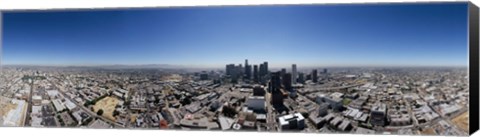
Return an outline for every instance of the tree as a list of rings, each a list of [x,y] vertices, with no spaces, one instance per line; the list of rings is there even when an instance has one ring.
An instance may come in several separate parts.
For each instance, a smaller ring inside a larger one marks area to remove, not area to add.
[[[190,98],[185,98],[179,102],[183,105],[186,105],[191,104],[192,100],[191,102]]]
[[[168,128],[168,122],[165,120],[160,120],[160,127],[161,129],[165,129]]]
[[[124,104],[125,106],[129,106],[131,102],[129,101],[125,101]]]
[[[96,112],[98,113],[96,114],[101,116],[103,114],[103,110],[101,109],[100,109]]]
[[[224,106],[222,112],[225,116],[229,117],[233,117],[237,114],[236,110],[232,107],[228,106]]]
[[[120,114],[120,112],[115,110],[112,115],[115,117]]]

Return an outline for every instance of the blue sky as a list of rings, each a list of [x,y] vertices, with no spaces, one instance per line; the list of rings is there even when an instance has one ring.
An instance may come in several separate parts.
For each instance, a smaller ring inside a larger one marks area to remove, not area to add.
[[[204,7],[187,7],[144,9],[126,9],[67,11],[48,11],[8,12],[3,14],[3,60],[5,64],[68,65],[146,64],[167,64],[203,67],[222,67],[226,64],[232,63],[239,64],[246,59],[255,64],[267,61],[273,66],[288,66],[293,63],[302,66],[468,66],[467,21],[467,3],[445,3],[443,4],[409,4],[341,5],[250,6]]]

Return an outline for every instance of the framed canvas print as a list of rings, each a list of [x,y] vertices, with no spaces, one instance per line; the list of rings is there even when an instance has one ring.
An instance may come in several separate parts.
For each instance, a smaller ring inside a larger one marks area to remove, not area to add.
[[[0,128],[14,127],[55,128],[176,130],[276,132],[367,134],[467,136],[478,130],[479,80],[478,7],[470,2],[427,2],[423,3],[309,4],[160,7],[130,8],[30,10],[1,10],[0,117]]]

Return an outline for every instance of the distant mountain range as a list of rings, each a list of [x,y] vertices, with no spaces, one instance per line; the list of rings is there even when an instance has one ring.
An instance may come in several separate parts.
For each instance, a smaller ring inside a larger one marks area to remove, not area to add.
[[[92,68],[111,69],[176,69],[189,70],[193,70],[197,71],[199,70],[203,70],[222,69],[220,68],[206,68],[190,66],[182,65],[161,64],[146,64],[132,65],[118,64],[115,64],[111,65],[4,65],[4,67],[23,67],[30,68],[28,67],[43,68],[55,67],[62,68]]]
[[[151,64],[133,65],[128,65],[116,64],[114,65],[105,65],[91,66],[94,67],[107,68],[124,69],[144,68],[148,68],[146,69],[153,68],[157,68],[172,69],[187,68],[189,68],[181,65],[159,64]]]

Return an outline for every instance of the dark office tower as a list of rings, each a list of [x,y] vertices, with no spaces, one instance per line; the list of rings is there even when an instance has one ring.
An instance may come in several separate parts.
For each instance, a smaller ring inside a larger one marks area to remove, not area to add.
[[[271,92],[271,102],[273,106],[282,106],[283,104],[284,94],[281,88],[281,85],[280,72],[274,72],[276,73],[271,73],[271,78],[269,86],[269,92]]]
[[[305,81],[305,77],[304,73],[299,73],[298,76],[297,82],[298,80],[298,82],[303,84]]]
[[[246,58],[245,63],[245,72],[244,70],[245,75],[245,79],[250,79],[251,77],[251,67],[248,63],[248,61]]]
[[[275,73],[271,73],[271,78],[269,86],[269,92],[273,93],[276,92],[280,92],[281,84],[280,72],[273,72]]]
[[[200,80],[208,80],[208,74],[207,73],[204,73],[200,74]]]
[[[226,75],[230,75],[229,64],[227,64],[225,68],[225,73]]]
[[[265,68],[264,72],[265,70],[264,74],[267,75],[269,74],[268,62],[264,62],[264,68],[265,66],[264,70]]]
[[[264,72],[265,66],[263,65],[265,64],[260,64],[259,67],[259,77],[261,78],[265,75],[267,74],[265,73]]]
[[[327,68],[323,69],[323,73],[326,74],[327,74],[327,69],[325,69]]]
[[[251,78],[252,80],[252,65],[248,65],[246,68],[247,72],[246,70],[246,79],[250,80]]]
[[[230,64],[226,65],[226,75],[228,75],[232,76],[235,70],[235,65],[233,64]]]
[[[230,71],[230,75],[234,75],[232,74],[235,73],[236,69],[235,71],[235,64],[231,64],[229,65]]]
[[[284,88],[288,91],[290,91],[288,92],[292,91],[292,74],[288,73],[286,73],[282,79]]]
[[[238,78],[241,78],[243,70],[242,66],[240,63],[238,66],[234,66],[232,72],[232,79],[236,81]]]
[[[253,87],[253,96],[265,96],[265,90],[262,86],[256,85]]]
[[[297,82],[297,74],[298,76],[297,72],[297,68],[296,64],[292,64],[292,73],[291,71],[292,75],[292,84],[296,84]]]
[[[243,78],[242,77],[244,74],[244,67],[242,67],[242,64],[239,64],[238,69],[239,70],[237,70],[239,74],[239,78]]]
[[[233,67],[231,66],[230,65],[231,69],[229,73],[230,73],[230,77],[233,79],[237,79],[236,78],[238,74],[237,69],[238,69],[237,66],[236,67],[233,63]]]
[[[286,73],[286,69],[284,67],[283,69],[282,67],[280,76],[283,78],[284,77]]]
[[[254,65],[253,68],[253,74],[254,82],[259,82],[258,66],[259,65]]]
[[[312,75],[311,73],[312,76],[311,77],[313,82],[316,83],[318,82],[318,77],[317,70],[315,69],[313,70],[312,71]]]

